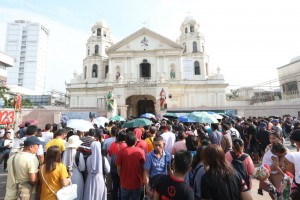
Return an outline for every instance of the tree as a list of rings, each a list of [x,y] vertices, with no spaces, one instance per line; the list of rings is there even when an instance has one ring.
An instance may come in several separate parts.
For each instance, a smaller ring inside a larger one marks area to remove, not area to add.
[[[8,106],[8,101],[6,97],[4,96],[10,92],[10,89],[5,86],[0,86],[0,98],[2,98],[5,102],[4,107]]]

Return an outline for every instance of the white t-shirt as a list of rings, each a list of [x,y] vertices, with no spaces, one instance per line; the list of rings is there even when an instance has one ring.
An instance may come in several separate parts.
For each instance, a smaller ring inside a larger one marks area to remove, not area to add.
[[[161,137],[163,137],[165,144],[165,151],[171,154],[172,152],[172,148],[174,144],[176,139],[175,134],[169,131],[170,132],[163,132],[165,133],[161,134]]]
[[[51,140],[53,139],[53,132],[42,132],[42,138],[44,139],[45,145]]]
[[[277,156],[270,151],[272,150],[269,150],[269,151],[265,153],[263,158],[262,165],[266,164],[267,165],[270,167],[273,163],[272,157],[274,157],[278,159],[278,156]],[[270,173],[272,174],[276,174],[279,172],[275,171],[271,171]]]

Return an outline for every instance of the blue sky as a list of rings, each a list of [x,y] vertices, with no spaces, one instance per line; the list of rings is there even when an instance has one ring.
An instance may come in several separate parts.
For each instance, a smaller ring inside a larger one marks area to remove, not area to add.
[[[65,91],[64,82],[69,82],[75,69],[79,74],[82,70],[82,61],[85,55],[85,43],[91,33],[90,29],[93,24],[102,17],[109,24],[115,43],[143,27],[143,21],[148,21],[148,28],[175,41],[180,35],[179,27],[189,11],[200,24],[200,30],[206,37],[206,48],[210,57],[210,69],[214,70],[219,66],[227,82],[233,86],[253,85],[277,78],[277,72],[276,68],[289,63],[290,59],[300,54],[300,14],[299,10],[300,1],[294,0],[263,0],[242,1],[238,0],[122,0],[99,1],[93,0],[0,0],[0,50],[4,51],[6,23],[18,19],[25,19],[41,23],[50,29],[48,64],[48,90],[53,89]]]

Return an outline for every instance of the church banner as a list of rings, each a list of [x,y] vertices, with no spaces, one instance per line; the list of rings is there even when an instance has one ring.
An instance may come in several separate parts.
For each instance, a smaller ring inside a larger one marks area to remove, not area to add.
[[[182,59],[182,79],[191,80],[193,79],[193,60],[191,59]]]

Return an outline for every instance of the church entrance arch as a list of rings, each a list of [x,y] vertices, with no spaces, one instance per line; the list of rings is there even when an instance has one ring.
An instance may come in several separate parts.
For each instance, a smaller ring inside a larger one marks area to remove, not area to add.
[[[155,108],[156,101],[155,97],[154,97],[150,95],[132,95],[134,96],[129,96],[126,100],[126,105],[128,105],[127,114],[127,119],[139,117],[142,114],[147,113],[151,113],[155,114],[156,113]]]

